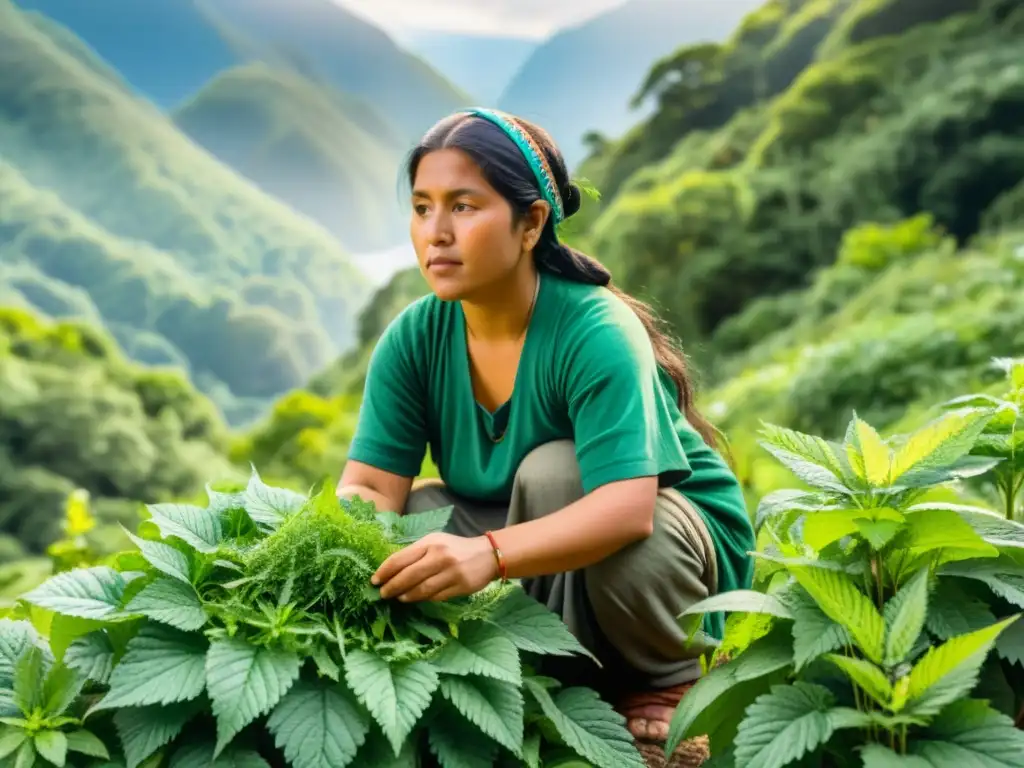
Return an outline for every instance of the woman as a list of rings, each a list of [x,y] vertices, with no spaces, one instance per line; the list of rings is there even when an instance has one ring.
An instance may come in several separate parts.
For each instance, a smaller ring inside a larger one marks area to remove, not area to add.
[[[411,234],[420,267],[433,292],[405,309],[384,332],[372,355],[358,425],[338,488],[342,497],[358,495],[384,509],[408,514],[453,505],[448,532],[431,535],[390,557],[373,577],[383,597],[404,600],[442,600],[475,592],[497,578],[522,578],[525,589],[560,615],[573,633],[609,667],[621,669],[634,688],[619,704],[638,740],[663,741],[680,694],[700,675],[697,644],[689,649],[675,618],[689,606],[713,593],[750,585],[754,539],[739,484],[715,449],[712,429],[693,407],[691,383],[682,357],[658,329],[648,307],[610,287],[610,275],[600,264],[558,242],[555,226],[580,208],[581,196],[548,134],[526,121],[485,109],[450,115],[430,130],[409,158],[408,175],[412,188]],[[444,483],[411,490],[428,445]],[[720,637],[720,615],[707,628]]]

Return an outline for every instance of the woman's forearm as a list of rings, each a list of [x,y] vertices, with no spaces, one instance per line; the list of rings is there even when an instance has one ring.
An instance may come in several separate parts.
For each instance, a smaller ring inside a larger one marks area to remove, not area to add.
[[[609,485],[598,489],[563,509],[541,518],[512,526],[493,533],[505,560],[509,578],[529,578],[585,568],[600,561],[626,546],[649,536],[653,530],[654,507],[657,491],[657,478],[639,478]],[[644,500],[638,507],[638,499]]]

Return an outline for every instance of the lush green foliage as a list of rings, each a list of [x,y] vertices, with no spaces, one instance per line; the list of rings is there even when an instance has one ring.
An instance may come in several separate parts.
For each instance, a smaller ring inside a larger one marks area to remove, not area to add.
[[[711,662],[716,665],[683,700],[674,718],[667,750],[688,736],[708,733],[715,764],[775,768],[789,765],[856,766],[1024,765],[1024,733],[1014,727],[1024,713],[1024,627],[1019,620],[1024,604],[1024,525],[984,507],[937,501],[929,494],[936,487],[996,471],[1009,505],[1024,476],[1013,452],[1024,384],[1024,359],[1008,366],[1010,394],[1002,400],[978,397],[957,400],[942,416],[909,434],[885,438],[855,414],[841,443],[775,426],[763,428],[763,446],[800,481],[801,489],[775,491],[762,500],[755,519],[760,538],[758,591],[734,591],[702,601],[687,612],[690,626],[697,627],[702,612],[724,610],[731,613],[724,642]]]
[[[134,502],[153,502],[190,496],[202,490],[205,478],[212,475],[230,479],[234,471],[224,457],[228,439],[222,420],[210,402],[195,392],[181,374],[129,365],[109,338],[89,327],[68,323],[45,323],[21,311],[0,309],[0,531],[14,536],[29,551],[39,552],[58,536],[66,499],[78,488],[88,493],[99,517],[106,522],[137,520]]]
[[[138,550],[123,552],[101,564],[64,570],[23,596],[20,606],[0,628],[0,655],[15,669],[30,665],[38,673],[69,680],[59,711],[72,704],[83,707],[89,728],[107,737],[107,748],[130,768],[168,757],[174,766],[220,763],[328,768],[421,765],[422,755],[434,755],[440,768],[471,765],[595,766],[599,768],[644,767],[622,718],[591,689],[570,687],[537,672],[547,656],[589,655],[558,618],[514,584],[495,584],[470,597],[439,603],[383,601],[369,578],[389,554],[446,524],[451,508],[404,517],[380,512],[360,500],[339,502],[329,482],[310,497],[264,484],[254,470],[247,488],[235,493],[210,492],[209,506],[157,504],[132,539]],[[36,640],[27,654],[14,640],[31,636],[42,627],[49,644]],[[33,727],[53,729],[61,723],[38,716]],[[0,680],[19,696],[19,683]],[[35,736],[38,753],[53,761]],[[4,735],[0,744],[13,744],[16,736]]]
[[[0,286],[5,302],[27,304],[53,316],[101,319],[132,357],[147,363],[170,364],[186,369],[194,382],[216,397],[224,409],[241,418],[252,409],[245,399],[265,400],[301,384],[351,339],[355,314],[366,286],[363,278],[328,232],[268,195],[194,145],[161,114],[83,59],[80,50],[62,46],[66,36],[53,37],[7,0],[0,0],[0,68],[7,74],[0,85],[0,198]]]

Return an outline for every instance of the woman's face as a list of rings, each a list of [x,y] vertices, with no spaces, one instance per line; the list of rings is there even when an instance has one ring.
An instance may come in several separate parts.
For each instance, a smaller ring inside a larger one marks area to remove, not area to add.
[[[524,256],[528,256],[536,242],[540,231],[534,211],[514,226],[511,206],[487,181],[478,167],[466,153],[456,149],[444,149],[428,153],[419,163],[413,185],[410,233],[420,267],[432,291],[443,300],[461,300],[502,288],[515,273]],[[543,225],[543,208],[539,220]]]

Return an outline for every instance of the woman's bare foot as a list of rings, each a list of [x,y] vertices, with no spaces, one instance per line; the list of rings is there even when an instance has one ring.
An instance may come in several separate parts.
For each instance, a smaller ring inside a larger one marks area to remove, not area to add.
[[[667,740],[670,724],[676,708],[685,692],[692,687],[692,682],[664,689],[656,689],[634,693],[623,698],[619,703],[618,710],[627,720],[627,728],[637,741],[662,743]]]

